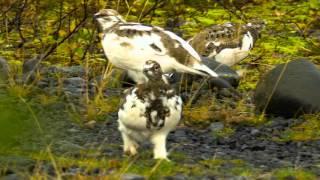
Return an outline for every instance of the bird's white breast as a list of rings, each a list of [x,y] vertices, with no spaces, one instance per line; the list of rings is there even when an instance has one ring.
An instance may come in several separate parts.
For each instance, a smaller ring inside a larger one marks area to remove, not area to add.
[[[241,50],[247,50],[247,51],[251,49],[252,49],[254,41],[252,36],[250,32],[251,31],[247,31],[246,35],[245,33],[242,40],[242,45]]]
[[[245,50],[241,50],[240,48],[226,48],[222,50],[215,56],[215,59],[216,61],[226,65],[231,66],[237,63],[243,59],[248,56],[249,51]]]
[[[146,123],[147,125],[146,108],[151,104],[147,101],[143,101],[137,97],[135,93],[137,89],[135,88],[132,93],[126,96],[126,101],[123,105],[123,107],[119,110],[118,114],[119,120],[119,128],[125,131],[133,137],[138,140],[142,139],[147,138],[155,132],[157,131],[164,132],[168,132],[175,128],[181,118],[182,104],[182,99],[178,96],[174,96],[170,98],[165,97],[161,97],[162,103],[168,108],[170,112],[169,116],[165,117],[165,123],[163,127],[159,129],[152,129],[147,128]],[[152,119],[155,119],[155,115],[156,117],[158,112],[152,111],[150,115]]]

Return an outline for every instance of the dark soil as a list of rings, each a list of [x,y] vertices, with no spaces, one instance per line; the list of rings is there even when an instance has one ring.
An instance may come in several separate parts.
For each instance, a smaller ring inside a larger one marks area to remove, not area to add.
[[[235,126],[235,133],[228,137],[220,137],[216,135],[214,125],[204,129],[197,129],[181,125],[173,132],[169,135],[168,142],[168,150],[173,149],[173,153],[183,154],[185,158],[176,158],[172,156],[172,160],[179,164],[186,164],[195,165],[201,161],[215,158],[228,160],[235,159],[239,159],[243,160],[252,166],[265,172],[269,172],[276,168],[291,167],[299,167],[306,168],[320,177],[320,172],[317,166],[320,162],[320,141],[296,142],[282,142],[274,139],[280,136],[283,131],[292,125],[300,123],[302,120],[294,119],[273,118],[275,119],[258,127],[242,125]],[[33,151],[45,148],[48,143],[54,154],[62,155],[75,158],[82,157],[107,158],[112,158],[119,159],[123,158],[122,151],[122,143],[120,134],[117,129],[117,113],[108,114],[106,122],[99,122],[92,128],[83,127],[76,123],[71,121],[69,116],[60,112],[65,108],[64,104],[58,103],[49,108],[58,110],[53,112],[46,112],[48,108],[40,109],[38,113],[39,119],[46,117],[46,121],[41,121],[41,126],[44,127],[45,133],[44,140],[39,140],[38,135],[30,137],[21,147],[27,151]],[[39,171],[39,161],[31,160],[28,158],[12,156],[14,157],[2,155],[0,159],[2,165],[6,164],[7,171],[1,175],[10,176],[14,176],[17,169],[33,172],[36,167]],[[50,163],[43,161],[40,170],[55,176],[54,170]],[[76,167],[67,167],[62,170],[67,174],[84,173],[84,168]],[[87,170],[84,174],[91,175],[102,173],[102,169],[94,169],[89,172]],[[145,145],[142,151],[149,151],[152,159],[150,145]],[[231,165],[225,165],[227,169]]]
[[[304,142],[284,142],[273,140],[281,135],[281,134],[289,125],[299,121],[300,120],[290,119],[275,118],[271,123],[260,127],[242,126],[237,127],[235,133],[229,137],[213,137],[214,132],[209,129],[201,130],[196,130],[186,127],[177,129],[169,138],[169,143],[171,140],[172,144],[179,144],[175,151],[181,151],[187,154],[195,160],[199,160],[213,158],[211,157],[226,159],[242,159],[257,167],[266,171],[281,167],[303,167],[312,170],[318,175],[320,176],[320,171],[315,165],[320,162],[320,141]]]
[[[247,163],[251,166],[264,172],[269,172],[277,168],[294,167],[306,168],[315,174],[320,177],[320,172],[319,168],[320,160],[320,140],[316,141],[296,142],[288,141],[286,142],[278,140],[284,131],[291,126],[301,123],[302,120],[294,119],[273,118],[268,122],[260,126],[238,125],[234,125],[235,132],[231,135],[227,137],[217,136],[216,129],[222,129],[224,125],[219,122],[213,123],[205,129],[198,129],[194,127],[187,127],[182,124],[173,132],[168,136],[168,150],[174,152],[169,158],[178,164],[191,165],[196,165],[204,160],[217,159],[229,160],[236,159],[240,159]],[[49,145],[53,154],[73,158],[84,158],[86,157],[100,159],[106,158],[123,160],[121,137],[117,127],[117,113],[106,114],[103,122],[98,122],[92,127],[88,128],[82,123],[77,122],[78,118],[71,118],[74,116],[79,118],[79,114],[73,112],[69,105],[73,104],[81,109],[81,104],[77,97],[81,96],[83,93],[82,79],[73,77],[64,80],[65,83],[63,91],[70,96],[67,99],[68,103],[60,102],[44,106],[32,105],[40,124],[41,130],[35,124],[33,129],[28,135],[24,135],[17,140],[16,147],[12,149],[19,149],[19,153],[13,153],[11,149],[7,150],[8,153],[0,153],[0,176],[11,176],[7,178],[15,178],[15,176],[24,176],[16,172],[24,172],[33,173],[36,171],[42,171],[51,176],[55,176],[55,171],[51,163],[40,159],[35,160],[26,155],[29,153],[38,153],[45,150]],[[70,175],[81,173],[85,175],[95,175],[109,172],[99,168],[88,171],[83,167],[72,166],[61,169],[65,174]],[[50,95],[55,94],[54,87],[56,82],[43,81],[43,87],[39,85],[39,87],[47,90]],[[105,96],[119,96],[121,91],[117,90],[107,90]],[[147,151],[150,156],[148,159],[152,159],[151,146],[147,144],[141,148],[143,152]],[[226,164],[222,167],[227,170],[232,167],[232,164]],[[31,122],[35,122],[31,115],[25,118]],[[174,154],[182,154],[184,158],[177,158]],[[186,180],[188,176],[183,176]],[[135,175],[129,176],[129,179]],[[204,174],[203,178],[208,175]],[[15,107],[15,103],[11,106]]]

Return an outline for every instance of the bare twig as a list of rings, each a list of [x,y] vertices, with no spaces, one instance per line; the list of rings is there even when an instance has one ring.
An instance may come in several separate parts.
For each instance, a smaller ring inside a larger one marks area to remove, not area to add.
[[[140,19],[143,19],[144,18],[155,11],[156,10],[165,6],[167,2],[168,1],[160,1],[159,3],[159,0],[156,0],[153,6],[148,9],[148,10],[144,12]]]
[[[75,28],[70,32],[60,41],[54,44],[53,43],[44,54],[43,58],[41,59],[44,59],[48,57],[51,53],[55,51],[57,47],[63,43],[78,31],[85,23],[87,19],[87,17],[86,17],[78,24],[77,24]]]
[[[54,33],[53,32],[54,38],[56,41],[59,37],[59,30],[60,32],[62,25],[62,23],[63,19],[62,21],[63,8],[64,4],[63,6],[63,1],[61,0],[60,3],[59,14],[58,27]]]
[[[245,14],[243,13],[241,9],[235,6],[234,5],[235,9],[235,10],[226,6],[224,3],[224,1],[220,2],[222,1],[217,1],[218,4],[226,10],[232,15],[237,17],[239,19],[243,20],[245,23],[247,19]],[[237,13],[237,9],[241,14],[240,15]]]
[[[18,46],[18,47],[22,47],[26,41],[26,40],[23,35],[21,28],[22,22],[22,14],[24,10],[27,6],[27,0],[24,0],[23,4],[20,6],[19,10],[16,15],[16,17],[17,23],[16,21],[17,28],[21,41]]]

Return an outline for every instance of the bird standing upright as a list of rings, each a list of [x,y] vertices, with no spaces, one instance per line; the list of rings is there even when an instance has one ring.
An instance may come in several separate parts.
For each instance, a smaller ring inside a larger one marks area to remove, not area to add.
[[[170,131],[173,130],[181,119],[182,103],[180,96],[176,95],[175,90],[168,84],[163,81],[162,72],[160,65],[157,62],[148,60],[143,67],[143,72],[146,77],[146,82],[142,84],[139,84],[127,91],[124,101],[119,110],[118,115],[119,130],[120,130],[124,144],[124,152],[133,155],[137,154],[138,143],[149,139],[154,146],[154,159],[167,159],[166,139]]]
[[[164,73],[174,72],[174,71],[201,75],[204,76],[209,76],[217,79],[217,86],[231,87],[227,82],[219,78],[215,72],[203,64],[199,55],[187,42],[175,34],[156,26],[146,25],[139,23],[130,23],[125,21],[118,12],[112,9],[103,9],[94,15],[94,17],[98,22],[103,33],[102,44],[105,54],[110,62],[117,67],[128,71],[129,76],[137,83],[142,83],[146,82],[147,78],[142,72],[142,67],[147,60],[151,59],[159,63]]]
[[[213,58],[217,61],[221,63],[226,65],[231,66],[239,62],[248,56],[249,52],[260,35],[260,33],[263,28],[265,24],[263,21],[256,20],[251,22],[244,25],[236,24],[230,22],[223,24],[214,25],[201,31],[192,38],[189,42],[192,47],[201,55],[205,57]]]

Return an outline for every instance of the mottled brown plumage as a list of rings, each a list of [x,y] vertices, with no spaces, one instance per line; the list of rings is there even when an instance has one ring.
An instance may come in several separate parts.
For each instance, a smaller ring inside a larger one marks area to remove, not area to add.
[[[201,55],[205,57],[211,57],[209,58],[217,57],[216,61],[229,65],[238,62],[247,56],[246,51],[250,50],[255,42],[259,38],[261,30],[264,26],[264,22],[256,20],[250,23],[245,24],[245,25],[230,23],[215,25],[205,29],[194,36],[189,42],[192,47]],[[242,43],[246,43],[244,47]],[[221,53],[225,53],[224,55],[219,54]],[[222,50],[229,49],[226,51]],[[238,55],[242,53],[245,54]],[[234,53],[234,55],[231,54]]]
[[[166,159],[167,155],[165,146],[166,142],[166,138],[170,131],[175,128],[181,117],[182,107],[182,101],[180,97],[176,95],[175,91],[171,86],[164,82],[161,67],[157,62],[148,60],[143,67],[143,72],[147,79],[145,83],[137,85],[126,92],[125,99],[118,113],[119,130],[121,131],[124,143],[124,151],[127,151],[131,154],[135,154],[139,142],[150,139],[154,146],[154,157],[159,158]]]

